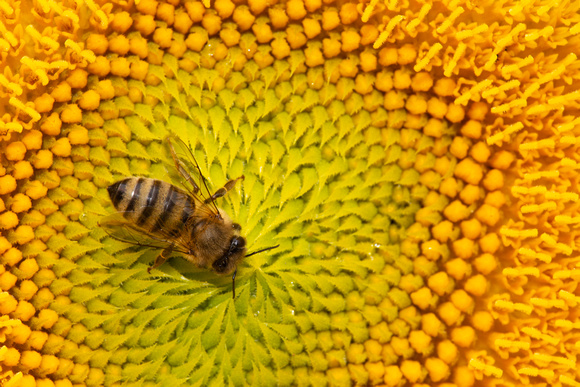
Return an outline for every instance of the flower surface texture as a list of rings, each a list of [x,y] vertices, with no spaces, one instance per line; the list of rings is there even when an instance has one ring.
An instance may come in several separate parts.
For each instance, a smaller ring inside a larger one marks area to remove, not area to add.
[[[580,386],[577,358],[580,352],[580,252],[577,248],[580,168],[580,1],[565,0],[446,0],[440,1],[398,0],[165,0],[0,0],[0,383],[4,386],[309,386]],[[113,239],[99,222],[114,211],[106,187],[129,176],[159,178],[175,184],[176,169],[165,139],[179,137],[191,150],[211,192],[243,174],[245,178],[216,202],[240,227],[250,252],[277,245],[274,249],[247,257],[238,267],[234,299],[231,278],[194,266],[176,252],[166,263],[147,273],[160,250]]]

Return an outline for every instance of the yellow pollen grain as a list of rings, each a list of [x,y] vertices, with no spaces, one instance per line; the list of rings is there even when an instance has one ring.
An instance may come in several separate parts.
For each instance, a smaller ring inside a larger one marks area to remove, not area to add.
[[[4,156],[5,156],[7,160],[14,161],[23,160],[27,150],[25,144],[20,141],[16,141],[11,143],[6,147]]]
[[[450,293],[453,288],[454,284],[453,280],[449,278],[448,273],[441,271],[429,277],[428,281],[428,285],[430,289],[440,296]]]
[[[35,169],[47,169],[51,167],[53,162],[53,154],[48,150],[44,149],[38,151],[32,160],[32,164]],[[36,192],[39,190],[36,188],[31,188]],[[37,196],[36,194],[28,195],[32,197]],[[45,195],[40,195],[43,196]]]
[[[471,319],[473,327],[478,330],[482,332],[489,332],[493,326],[495,321],[493,317],[490,312],[486,311],[477,311],[472,315]]]
[[[430,288],[424,287],[410,294],[411,298],[414,305],[418,306],[419,308],[424,310],[431,306],[435,300],[432,294]]]
[[[390,387],[394,387],[400,385],[403,375],[399,367],[395,365],[385,366],[385,375],[383,380],[386,385]]]
[[[70,100],[72,96],[72,93],[70,84],[66,82],[61,82],[53,89],[50,95],[51,95],[56,102],[66,102]],[[52,113],[55,114],[57,113]]]
[[[448,326],[452,326],[458,323],[461,319],[462,315],[461,311],[454,306],[451,302],[445,302],[440,304],[437,310],[438,315],[444,323]]]
[[[341,23],[344,25],[348,25],[353,23],[357,20],[358,20],[359,15],[357,9],[357,5],[353,3],[345,3],[341,6],[340,13]]]
[[[81,145],[88,144],[89,140],[89,133],[87,129],[83,127],[79,126],[72,128],[69,132],[67,136],[71,145]]]
[[[466,261],[461,258],[456,258],[449,261],[445,264],[445,268],[448,274],[456,280],[458,281],[462,280],[466,277],[471,275],[471,267]],[[460,310],[459,306],[454,303]]]
[[[15,212],[16,213],[20,213],[26,211],[30,209],[32,205],[31,201],[29,197],[21,193],[14,195],[11,207],[11,211]]]
[[[426,359],[425,363],[425,367],[429,374],[430,380],[436,383],[446,380],[449,376],[451,372],[448,365],[442,360],[438,358],[431,357]]]
[[[12,176],[10,175],[0,176],[0,195],[3,195],[11,192],[15,190],[16,188],[16,179]]]
[[[6,291],[13,287],[16,283],[17,280],[18,282],[18,277],[8,271],[7,271],[1,274],[0,277],[0,288],[4,291]]]
[[[62,110],[60,118],[61,118],[62,122],[69,123],[80,123],[82,120],[82,112],[78,105],[76,104],[69,104]]]
[[[289,0],[287,4],[286,5],[286,10],[287,14],[290,18],[291,19],[295,20],[299,20],[305,17],[307,13],[304,2],[303,0]]]
[[[474,307],[474,301],[472,297],[467,294],[464,290],[460,289],[453,292],[450,297],[451,302],[461,311],[467,313],[471,313]]]
[[[66,157],[70,156],[71,150],[71,146],[70,142],[68,138],[59,138],[54,144],[51,149],[52,153],[58,156],[65,157]]]
[[[357,31],[353,30],[347,30],[341,33],[342,49],[343,52],[351,52],[359,48],[361,38]]]
[[[475,331],[472,327],[468,326],[455,327],[451,332],[451,341],[459,347],[463,348],[467,348],[471,347],[475,339]]]
[[[421,330],[414,330],[409,335],[409,342],[412,348],[417,352],[421,354],[428,354],[431,350],[432,341],[431,337]]]
[[[424,375],[422,369],[421,363],[417,361],[408,360],[404,360],[401,364],[400,369],[404,377],[411,383],[415,383],[423,379]]]
[[[454,241],[452,245],[452,249],[457,256],[462,259],[468,259],[472,256],[475,244],[474,241],[467,238],[461,238],[461,239]]]

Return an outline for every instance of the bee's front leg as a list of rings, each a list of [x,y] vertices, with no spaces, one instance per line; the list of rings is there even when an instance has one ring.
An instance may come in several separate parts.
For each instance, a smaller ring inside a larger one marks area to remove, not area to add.
[[[148,268],[147,270],[150,275],[151,270],[152,270],[158,267],[164,263],[170,255],[173,249],[173,246],[168,246],[170,247],[165,248],[156,258],[153,265]]]

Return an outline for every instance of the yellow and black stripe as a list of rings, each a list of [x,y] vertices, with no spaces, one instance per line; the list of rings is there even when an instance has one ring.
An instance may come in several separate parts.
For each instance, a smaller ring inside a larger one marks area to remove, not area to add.
[[[184,224],[193,216],[195,209],[195,203],[191,197],[181,190],[166,182],[160,180],[145,178],[130,177],[115,183],[108,187],[108,192],[114,206],[128,220],[145,230],[152,233],[161,232],[177,237],[184,231]]]

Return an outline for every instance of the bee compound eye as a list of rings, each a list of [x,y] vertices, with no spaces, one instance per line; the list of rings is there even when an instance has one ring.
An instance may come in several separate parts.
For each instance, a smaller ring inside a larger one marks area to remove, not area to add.
[[[246,243],[244,238],[240,237],[235,237],[232,243],[236,249],[241,249],[245,247]]]

